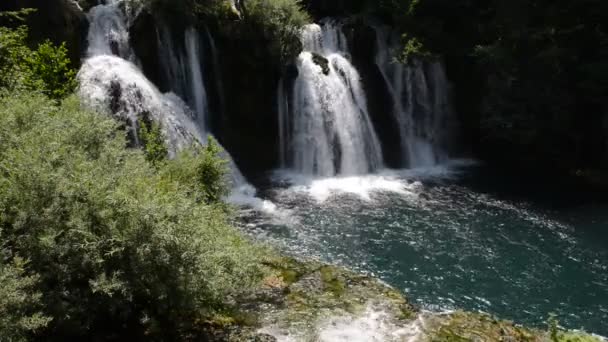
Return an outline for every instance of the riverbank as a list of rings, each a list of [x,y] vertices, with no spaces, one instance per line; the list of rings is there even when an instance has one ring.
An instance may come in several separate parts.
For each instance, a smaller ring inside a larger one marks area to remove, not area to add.
[[[255,294],[247,298],[241,298],[239,306],[241,310],[234,318],[218,317],[207,326],[211,341],[328,341],[533,341],[555,342],[559,341],[600,342],[602,338],[579,332],[565,332],[549,321],[547,329],[531,329],[485,314],[460,311],[437,313],[422,311],[395,289],[376,279],[340,268],[315,262],[307,262],[285,257],[277,257],[264,265],[274,271],[263,280]]]

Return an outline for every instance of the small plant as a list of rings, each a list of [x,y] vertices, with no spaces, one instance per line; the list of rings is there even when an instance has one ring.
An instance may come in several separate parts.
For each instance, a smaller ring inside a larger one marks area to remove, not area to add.
[[[408,63],[417,58],[425,59],[432,58],[433,54],[425,48],[424,44],[416,37],[411,36],[407,34],[402,35],[402,40],[404,43],[404,48],[401,56],[401,60]]]
[[[217,142],[209,135],[207,144],[203,147],[198,159],[197,172],[197,180],[202,192],[205,202],[210,203],[219,203],[229,192],[229,186],[226,178],[229,172],[228,161],[221,156],[223,151]]]
[[[144,120],[139,120],[139,136],[146,159],[153,165],[157,166],[167,159],[168,151],[160,125],[155,122],[148,122]]]

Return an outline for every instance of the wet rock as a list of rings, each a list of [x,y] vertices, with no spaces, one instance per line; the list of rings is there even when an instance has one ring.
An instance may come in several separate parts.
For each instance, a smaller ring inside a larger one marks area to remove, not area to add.
[[[312,59],[314,63],[321,67],[323,72],[325,75],[329,75],[330,72],[329,63],[328,59],[316,53],[312,53]]]
[[[157,33],[158,29],[157,22],[153,15],[144,9],[137,17],[129,29],[130,35],[130,43],[141,64],[142,70],[148,79],[152,81],[162,92],[166,92],[170,90],[168,87],[169,81],[161,79],[161,66],[159,60],[159,50]]]

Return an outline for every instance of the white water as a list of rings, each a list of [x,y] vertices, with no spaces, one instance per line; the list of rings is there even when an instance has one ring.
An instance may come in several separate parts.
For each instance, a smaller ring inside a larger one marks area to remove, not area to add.
[[[298,57],[297,64],[299,73],[290,99],[284,90],[279,93],[279,103],[281,144],[284,148],[282,159],[287,167],[306,175],[323,176],[368,174],[382,167],[383,163],[379,141],[369,118],[366,99],[363,91],[359,74],[348,59],[349,51],[340,25],[327,20],[321,26],[314,24],[305,26],[302,31],[301,38],[304,50]],[[329,74],[325,75],[321,66],[315,63],[315,55],[322,56],[328,61]]]
[[[190,27],[185,32],[185,43],[188,63],[189,77],[193,106],[197,114],[197,122],[202,131],[207,131],[206,126],[206,116],[208,112],[207,99],[207,94],[205,89],[201,67],[201,57],[200,37],[198,33],[194,28]]]
[[[206,122],[208,113],[207,98],[201,64],[201,40],[197,31],[191,27],[184,32],[184,52],[174,48],[170,33],[166,29],[158,34],[161,61],[172,90],[187,100],[188,105],[179,97],[173,93],[162,94],[153,83],[146,78],[135,63],[136,57],[129,43],[129,29],[130,15],[137,15],[137,10],[126,6],[129,16],[125,15],[121,10],[122,0],[110,0],[105,4],[95,6],[88,14],[91,24],[88,36],[89,44],[87,58],[78,74],[79,84],[79,94],[85,104],[100,111],[117,117],[120,121],[128,123],[133,138],[137,139],[137,127],[142,115],[147,114],[151,120],[160,124],[171,156],[195,142],[206,144],[209,133],[206,127]],[[255,197],[256,189],[248,183],[228,153],[224,156],[231,162],[233,191],[228,199],[234,203],[253,207],[263,212],[272,213],[277,211],[276,206],[270,202]]]
[[[398,37],[384,27],[376,27],[377,43],[376,63],[384,78],[393,102],[393,114],[399,130],[402,155],[404,166],[411,168],[427,167],[435,165],[447,159],[445,148],[446,140],[449,129],[448,125],[451,115],[451,109],[448,93],[448,82],[442,64],[438,61],[426,63],[416,60],[410,65],[404,65],[395,59],[400,47]]]
[[[102,112],[114,115],[121,121],[129,123],[129,128],[133,137],[137,137],[136,131],[139,117],[144,113],[149,114],[151,119],[161,125],[167,144],[172,155],[181,149],[187,147],[201,135],[191,121],[189,111],[185,104],[176,96],[171,94],[162,94],[141,72],[135,65],[128,61],[112,55],[101,55],[91,57],[85,61],[78,75],[80,85],[79,94],[85,104]]]
[[[137,15],[138,10],[125,4],[126,15],[118,6],[124,1],[118,0],[107,0],[106,3],[93,7],[87,15],[90,25],[87,39],[89,44],[86,56],[91,57],[101,55],[116,55],[132,62],[136,62],[136,57],[130,46],[128,29],[131,16]]]
[[[327,317],[318,320],[310,329],[312,331],[291,331],[272,326],[263,328],[259,332],[273,336],[280,342],[316,341],[321,342],[388,342],[395,341],[414,342],[424,340],[424,315],[413,321],[405,324],[396,324],[393,316],[380,307],[369,305],[360,315],[339,315]]]
[[[90,29],[88,35],[89,46],[87,52],[88,57],[84,62],[78,74],[79,85],[79,94],[84,103],[102,112],[116,116],[120,121],[127,122],[132,135],[136,140],[138,121],[143,114],[148,114],[153,121],[157,122],[161,125],[171,156],[197,139],[202,139],[203,135],[190,120],[192,114],[185,104],[174,94],[163,94],[148,80],[134,63],[136,58],[129,43],[128,18],[120,9],[121,1],[112,0],[105,4],[96,6],[89,11]],[[129,13],[136,13],[136,9],[126,7]]]
[[[201,131],[207,132],[207,126],[208,102],[201,65],[201,56],[202,52],[201,45],[201,39],[197,30],[191,27],[185,30],[184,35],[184,44],[181,46],[174,43],[171,33],[167,27],[163,27],[157,32],[159,51],[159,59],[166,79],[169,83],[171,89],[184,98],[191,108],[193,108],[196,114],[195,119]]]

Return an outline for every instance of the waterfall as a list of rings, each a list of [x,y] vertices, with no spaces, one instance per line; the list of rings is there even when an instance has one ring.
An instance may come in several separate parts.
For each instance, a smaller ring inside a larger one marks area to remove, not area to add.
[[[211,134],[208,129],[209,113],[208,101],[201,64],[202,54],[201,37],[197,30],[191,27],[185,30],[183,50],[174,42],[171,33],[165,25],[157,33],[157,37],[159,49],[159,57],[165,77],[174,91],[181,96],[185,98],[189,105],[196,110],[196,123],[199,131],[206,135]],[[230,198],[241,203],[244,198],[249,198],[255,195],[256,190],[247,181],[228,152],[223,156],[230,161],[232,181],[235,191]],[[209,32],[206,33],[212,48],[212,56],[216,57],[215,45]],[[216,70],[216,77],[219,77],[219,61],[214,59],[213,63]],[[221,86],[221,81],[217,81],[216,85]],[[222,93],[220,88],[217,93]]]
[[[157,37],[159,49],[159,57],[165,77],[168,81],[171,89],[183,98],[195,112],[195,119],[201,131],[207,132],[207,124],[208,102],[201,65],[201,39],[197,30],[191,27],[185,30],[183,48],[174,43],[171,33],[167,27],[162,27],[157,33]]]
[[[79,94],[85,104],[99,111],[113,115],[126,124],[131,137],[138,143],[137,129],[139,120],[149,119],[160,124],[171,156],[197,139],[202,141],[201,134],[191,121],[192,113],[180,98],[172,94],[162,94],[143,74],[135,62],[136,58],[129,43],[128,18],[121,9],[122,1],[110,1],[106,4],[102,4],[92,8],[88,15],[91,22],[88,37],[89,44],[87,56],[78,74],[79,86]],[[130,8],[124,8],[132,13]]]
[[[93,7],[87,15],[90,23],[88,35],[88,45],[87,56],[90,57],[101,55],[116,55],[124,59],[135,62],[135,56],[130,46],[127,19],[126,15],[122,12],[119,6],[119,1],[109,1],[108,4],[103,4]]]
[[[384,27],[376,27],[377,45],[376,64],[382,74],[393,102],[393,115],[398,126],[402,155],[404,166],[412,168],[433,166],[447,158],[445,147],[448,132],[447,125],[451,115],[451,107],[449,99],[448,84],[442,64],[438,61],[426,62],[414,59],[410,65],[405,65],[395,60],[400,47],[398,37]]]
[[[129,123],[128,128],[132,137],[137,141],[137,130],[138,120],[142,119],[142,115],[150,115],[149,119],[160,124],[166,139],[167,144],[172,155],[179,150],[188,146],[200,136],[195,125],[191,124],[189,109],[177,96],[170,94],[163,95],[141,72],[134,64],[115,56],[108,55],[92,56],[86,60],[78,74],[79,84],[79,94],[85,103],[99,111],[115,115],[120,121]]]
[[[185,32],[185,36],[187,57],[190,74],[189,76],[191,93],[193,101],[193,105],[197,114],[197,119],[202,131],[206,131],[206,115],[208,111],[207,104],[207,96],[201,69],[201,57],[200,38],[198,32],[192,28],[188,28]]]
[[[172,89],[187,100],[188,105],[179,97],[173,93],[162,94],[143,74],[138,66],[133,63],[136,59],[129,43],[129,18],[121,10],[122,0],[110,0],[105,4],[97,5],[88,13],[91,24],[88,37],[89,43],[87,58],[78,74],[79,85],[79,94],[85,104],[99,111],[113,115],[123,122],[127,122],[132,136],[137,139],[137,122],[145,117],[160,124],[171,155],[197,142],[205,144],[209,133],[206,128],[207,100],[202,70],[200,65],[201,47],[199,34],[192,27],[184,32],[184,52],[175,49],[168,31],[158,33],[162,64]],[[231,197],[242,203],[257,205],[261,200],[254,198],[255,190],[245,179],[228,153],[224,156],[231,162],[234,191]],[[128,7],[124,8],[131,13],[137,13]]]
[[[379,142],[370,120],[366,100],[359,74],[349,60],[349,50],[340,24],[332,21],[325,21],[320,25],[313,24],[303,27],[301,38],[304,50],[298,57],[297,64],[299,74],[294,84],[291,97],[287,98],[285,91],[279,91],[279,108],[281,131],[281,145],[285,147],[282,158],[287,166],[302,174],[321,176],[348,175],[360,175],[375,171],[383,165],[382,154]]]
[[[287,155],[288,147],[286,146],[286,142],[290,141],[289,130],[290,125],[289,120],[289,105],[288,100],[285,93],[285,81],[282,79],[280,79],[277,92],[277,107],[278,115],[279,137],[280,164],[282,168],[287,168]]]

